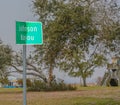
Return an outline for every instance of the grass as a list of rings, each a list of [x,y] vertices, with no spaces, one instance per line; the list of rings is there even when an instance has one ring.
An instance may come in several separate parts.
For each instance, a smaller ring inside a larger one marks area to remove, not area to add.
[[[79,89],[75,91],[70,91],[52,92],[27,92],[27,105],[120,105],[120,87],[79,87]],[[0,105],[22,105],[23,96],[22,95],[22,89],[1,89],[0,87]]]
[[[75,98],[65,98],[67,99],[63,98],[58,99],[54,100],[56,99],[50,99],[46,100],[42,99],[35,101],[30,101],[32,102],[28,104],[31,105],[120,105],[120,102],[112,99],[108,99],[102,98],[104,99],[100,98],[102,99],[97,98],[85,97],[77,97]]]
[[[22,88],[0,88],[0,93],[18,93],[22,92]]]

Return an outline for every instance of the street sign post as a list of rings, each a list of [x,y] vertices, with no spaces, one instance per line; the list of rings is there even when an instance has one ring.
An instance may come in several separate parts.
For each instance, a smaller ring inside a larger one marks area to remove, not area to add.
[[[26,86],[27,88],[26,83],[26,45],[23,45],[23,105],[27,105],[26,91]]]
[[[43,36],[42,27],[42,23],[40,22],[24,22],[16,21],[16,44],[23,44],[23,105],[27,105],[26,92],[26,45],[36,45],[41,44],[39,45],[43,44]]]

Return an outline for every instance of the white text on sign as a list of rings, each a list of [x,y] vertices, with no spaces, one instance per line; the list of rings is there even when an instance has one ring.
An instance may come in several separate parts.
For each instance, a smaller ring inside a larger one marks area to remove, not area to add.
[[[19,31],[24,32],[37,32],[37,27],[30,27],[20,26],[19,29]]]

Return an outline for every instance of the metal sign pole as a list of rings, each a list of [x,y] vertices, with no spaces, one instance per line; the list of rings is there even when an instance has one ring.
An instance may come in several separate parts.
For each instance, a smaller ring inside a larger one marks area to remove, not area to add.
[[[26,45],[23,45],[23,105],[27,105],[26,94]]]

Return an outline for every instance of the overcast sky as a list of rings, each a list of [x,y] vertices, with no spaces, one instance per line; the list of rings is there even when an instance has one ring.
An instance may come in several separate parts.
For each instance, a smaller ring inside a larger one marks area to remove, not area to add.
[[[22,45],[16,45],[15,42],[15,21],[35,21],[38,19],[34,17],[34,13],[32,11],[32,0],[0,0],[0,39],[2,39],[2,41],[6,44],[7,44],[11,45],[14,50],[17,50],[22,48]],[[79,82],[79,78],[76,79],[68,78],[66,74],[61,73],[59,76],[59,77],[63,79],[64,78],[66,78],[65,81],[70,82],[70,81],[73,82],[71,81]],[[104,70],[99,70],[99,71],[97,70],[91,79],[88,79],[91,81],[98,76],[102,76],[104,74]],[[30,46],[28,46],[28,49],[30,49]]]
[[[34,13],[32,11],[32,0],[0,0],[0,37],[3,42],[8,44],[12,46],[15,49],[22,46],[18,45],[16,45],[15,42],[15,23],[16,19],[18,21],[33,21],[37,19],[34,17]]]

